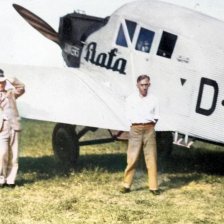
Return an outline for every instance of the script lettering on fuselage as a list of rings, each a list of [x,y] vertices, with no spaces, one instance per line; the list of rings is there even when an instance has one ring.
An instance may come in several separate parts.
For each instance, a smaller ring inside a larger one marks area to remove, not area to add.
[[[92,42],[87,45],[87,50],[86,54],[84,58],[86,61],[96,65],[97,66],[103,67],[107,69],[112,69],[110,70],[116,71],[122,74],[126,74],[125,70],[126,68],[127,60],[126,60],[122,58],[116,58],[118,50],[116,48],[112,49],[107,53],[101,53],[97,54],[96,48],[97,50],[97,44],[96,42]]]
[[[196,113],[198,113],[206,116],[210,116],[215,110],[217,103],[218,96],[219,90],[218,83],[214,80],[202,77],[201,80],[199,90],[196,107]],[[203,108],[201,104],[205,88],[206,85],[213,89],[213,96],[211,96],[211,99],[210,108]],[[224,103],[224,101],[222,101],[222,106]]]

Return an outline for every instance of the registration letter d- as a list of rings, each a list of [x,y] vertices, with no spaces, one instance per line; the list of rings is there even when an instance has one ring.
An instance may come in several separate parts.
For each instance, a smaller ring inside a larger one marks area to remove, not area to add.
[[[196,109],[196,113],[197,113],[208,116],[212,114],[214,111],[215,110],[218,96],[218,92],[219,90],[217,82],[213,80],[206,78],[202,77],[201,80],[197,102]],[[202,97],[203,97],[204,87],[206,85],[207,85],[211,86],[214,90],[213,99],[212,97],[211,107],[206,109],[201,107]]]

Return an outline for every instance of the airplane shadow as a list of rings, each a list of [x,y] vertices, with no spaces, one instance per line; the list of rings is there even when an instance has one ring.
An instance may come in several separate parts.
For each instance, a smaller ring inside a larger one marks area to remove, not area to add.
[[[55,160],[53,156],[45,156],[37,158],[29,157],[21,157],[19,162],[20,164],[18,185],[30,184],[37,181],[49,179],[60,176],[64,177],[69,176],[71,172],[81,172],[84,170],[95,171],[97,167],[101,172],[105,171],[110,173],[123,172],[126,165],[126,153],[112,153],[110,154],[101,154],[97,155],[95,154],[81,155],[75,167],[70,166],[56,160]],[[202,149],[191,150],[178,148],[173,151],[171,158],[158,158],[158,172],[164,176],[169,176],[168,181],[162,181],[161,185],[163,189],[174,188],[178,188],[192,181],[200,180],[204,174],[213,175],[224,175],[224,169],[223,163],[224,159],[224,151],[217,151],[213,152]],[[140,159],[138,169],[141,169],[145,171],[144,159]],[[32,176],[32,177],[27,178],[27,176]]]
[[[162,181],[161,188],[165,191],[169,189],[178,188],[187,184],[193,181],[196,182],[203,179],[203,181],[207,182],[211,182],[216,181],[215,178],[207,177],[210,176],[214,177],[217,176],[224,176],[224,168],[223,164],[224,158],[224,151],[214,151],[206,150],[202,148],[192,149],[188,149],[180,147],[175,147],[173,151],[172,155],[169,159],[165,158],[159,158],[158,163],[158,169],[161,174],[168,177],[166,181]]]
[[[195,173],[193,172],[215,175],[223,175],[224,173],[224,168],[223,164],[224,158],[224,150],[219,150],[214,151],[208,150],[202,148],[192,149],[188,149],[181,147],[174,147],[174,149],[170,158],[159,158],[158,161],[159,170],[162,172],[173,173]]]

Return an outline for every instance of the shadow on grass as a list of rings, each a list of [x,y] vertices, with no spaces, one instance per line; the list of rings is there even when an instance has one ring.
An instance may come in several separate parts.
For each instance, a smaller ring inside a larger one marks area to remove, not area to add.
[[[223,164],[224,158],[224,151],[219,150],[221,151],[216,150],[216,151],[207,150],[202,148],[192,149],[188,149],[180,147],[174,147],[174,149],[171,157],[167,159],[168,158],[159,158],[158,163],[159,171],[167,173],[195,173],[193,172],[206,174],[223,175],[224,173],[224,168]]]
[[[67,164],[55,160],[53,156],[45,156],[36,158],[32,157],[20,157],[20,164],[21,180],[19,180],[19,185],[27,184],[41,180],[45,180],[53,178],[57,176],[61,176],[65,177],[70,175],[71,171],[76,172],[101,170],[99,171],[103,173],[105,171],[111,173],[124,171],[126,164],[126,153],[120,153],[114,154],[103,154],[97,155],[95,154],[81,155],[75,167],[70,166]],[[169,176],[169,181],[163,184],[164,188],[168,187],[175,188],[179,187],[193,181],[199,180],[203,174],[222,175],[224,174],[224,168],[223,164],[224,158],[224,151],[207,151],[203,149],[188,150],[186,149],[178,148],[174,150],[172,155],[169,159],[163,158],[158,158],[158,168],[159,172]],[[140,169],[146,169],[142,158],[140,161]],[[32,177],[26,178],[27,175]]]
[[[109,172],[115,172],[120,171],[124,169],[126,159],[126,155],[120,153],[116,154],[112,153],[114,154],[107,154],[95,155],[97,154],[81,155],[78,160],[78,161],[74,166],[58,161],[52,156],[45,156],[36,158],[30,157],[21,157],[20,160],[20,170],[23,172],[29,172],[48,173],[52,175],[63,175],[70,172],[72,170],[81,172],[83,169],[88,170],[94,171],[97,167],[101,169],[105,170]]]
[[[60,162],[56,161],[54,157],[52,156],[44,156],[40,157],[36,157],[38,158],[32,157],[23,157],[19,158],[19,177],[17,181],[17,185],[21,186],[25,184],[28,184],[42,180],[45,180],[50,179],[57,176],[69,176],[71,170],[69,166],[65,165]]]
[[[101,171],[101,172],[106,171],[111,173],[116,172],[123,171],[126,164],[126,154],[116,154],[105,154],[97,155],[93,154],[85,155],[81,155],[78,160],[77,164],[73,165],[58,161],[52,156],[46,156],[34,158],[35,157],[21,157],[19,161],[20,166],[19,170],[22,178],[18,180],[18,185],[22,185],[34,182],[40,180],[45,180],[60,176],[64,177],[69,176],[71,172],[82,172],[83,170],[88,171],[94,171],[97,169]],[[24,179],[22,176],[28,176],[32,176]]]
[[[224,168],[223,164],[224,158],[224,151],[215,151],[207,150],[202,148],[192,149],[188,149],[180,147],[174,147],[172,155],[169,159],[165,158],[159,158],[158,163],[158,170],[163,174],[167,174],[168,180],[161,183],[161,187],[164,191],[175,188],[179,188],[193,181],[197,182],[198,181],[203,179],[203,181],[208,182],[215,183],[213,182],[218,180],[212,177],[218,175],[224,175]],[[204,176],[208,174],[210,176]]]
[[[79,157],[79,160],[77,165],[76,168],[77,171],[82,171],[83,169],[88,170],[95,170],[96,166],[97,167],[108,172],[116,172],[123,171],[126,165],[126,154],[122,153],[113,154],[115,153],[111,154],[102,154],[98,155],[94,154],[84,155]]]

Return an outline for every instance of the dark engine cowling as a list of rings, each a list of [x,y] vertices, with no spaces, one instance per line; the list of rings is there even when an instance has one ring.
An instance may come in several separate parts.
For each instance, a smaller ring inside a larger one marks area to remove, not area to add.
[[[82,14],[74,12],[75,13],[68,14],[63,17],[60,18],[59,33],[59,37],[60,43],[62,50],[63,57],[68,67],[80,67],[80,59],[82,51],[83,46],[86,39],[90,34],[96,31],[106,24],[108,21],[109,17],[103,18],[95,17],[84,14]]]

